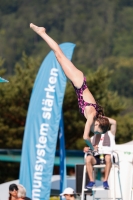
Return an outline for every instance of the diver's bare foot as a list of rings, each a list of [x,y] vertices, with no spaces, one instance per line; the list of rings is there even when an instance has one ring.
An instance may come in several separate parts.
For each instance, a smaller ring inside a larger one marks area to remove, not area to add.
[[[30,28],[31,28],[38,34],[44,33],[46,30],[44,27],[39,27],[35,25],[32,23],[30,23]]]

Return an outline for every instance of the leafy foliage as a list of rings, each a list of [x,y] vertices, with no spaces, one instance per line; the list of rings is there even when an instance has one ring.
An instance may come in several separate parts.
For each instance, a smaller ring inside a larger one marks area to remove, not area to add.
[[[124,116],[119,116],[115,119],[119,122],[118,124],[116,137],[116,141],[119,141],[119,143],[125,143],[130,141],[133,140],[133,136],[132,132],[133,134],[132,126],[133,128],[133,123],[132,116],[126,115]]]
[[[33,61],[33,59],[28,57],[24,54],[22,59],[22,63],[17,63],[15,67],[15,75],[8,77],[9,83],[2,83],[0,86],[0,117],[1,115],[0,122],[0,144],[1,148],[21,148],[24,129],[27,111],[28,110],[28,106],[35,76],[37,71],[38,61],[37,59]]]

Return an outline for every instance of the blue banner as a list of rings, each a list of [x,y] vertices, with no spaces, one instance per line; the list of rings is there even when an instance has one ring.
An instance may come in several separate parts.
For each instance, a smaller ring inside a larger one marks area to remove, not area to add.
[[[60,193],[62,193],[67,186],[66,171],[66,159],[65,144],[64,130],[64,126],[63,113],[62,114],[60,122],[60,129],[59,134],[60,150]],[[62,197],[59,198],[62,199]]]
[[[26,122],[22,151],[20,171],[20,183],[26,187],[26,195],[34,200],[48,200],[50,195],[51,181],[53,170],[55,154],[57,138],[60,120],[61,118],[62,103],[63,101],[66,84],[66,77],[55,56],[52,50],[44,60],[41,66],[35,81],[30,101]],[[71,43],[65,43],[60,45],[62,50],[68,59],[71,59],[75,45]]]

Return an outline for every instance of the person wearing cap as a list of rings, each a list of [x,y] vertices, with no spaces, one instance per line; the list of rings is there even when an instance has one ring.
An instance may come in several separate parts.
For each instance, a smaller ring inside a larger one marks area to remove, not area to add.
[[[9,200],[16,200],[18,196],[18,188],[16,184],[12,184],[10,185],[9,186]]]
[[[59,195],[66,198],[66,200],[76,200],[75,197],[75,193],[73,189],[69,187],[67,188],[63,191],[64,192]]]

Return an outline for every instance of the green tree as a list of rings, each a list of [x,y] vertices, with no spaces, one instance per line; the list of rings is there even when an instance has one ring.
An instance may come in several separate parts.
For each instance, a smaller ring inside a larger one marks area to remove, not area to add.
[[[119,115],[116,119],[118,123],[117,128],[116,141],[119,141],[120,144],[128,142],[132,140],[133,140],[133,116],[132,116],[128,114],[120,116]]]
[[[24,54],[22,58],[22,62],[21,63],[17,63],[15,67],[15,74],[12,76],[8,77],[9,83],[6,83],[0,84],[0,108],[1,106],[0,113],[0,144],[1,148],[21,148],[24,130],[25,123],[28,107],[29,102],[35,76],[37,72],[38,63],[39,63],[38,59],[34,60],[31,58],[29,58]]]
[[[106,59],[103,64],[103,67],[107,67],[110,70],[112,70],[112,73],[111,80],[109,88],[113,91],[118,91],[118,94],[122,96],[124,96],[130,98],[133,96],[132,94],[133,82],[133,75],[132,77],[133,71],[133,58],[119,57],[113,56]]]

